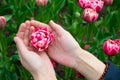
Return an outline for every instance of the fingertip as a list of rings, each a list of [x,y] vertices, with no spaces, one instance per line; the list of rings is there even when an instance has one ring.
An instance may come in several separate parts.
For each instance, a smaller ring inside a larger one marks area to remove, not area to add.
[[[53,23],[53,20],[50,20],[50,23]]]
[[[20,27],[21,26],[25,26],[26,24],[25,23],[21,23]]]
[[[30,30],[34,30],[35,28],[36,27],[32,26],[31,25]]]
[[[26,25],[30,25],[30,21],[28,19],[25,23]]]
[[[29,20],[26,20],[25,23],[30,22]]]
[[[14,37],[14,42],[17,43],[18,39],[18,37]]]
[[[50,20],[49,24],[51,25],[55,24],[53,20]]]
[[[36,20],[31,20],[30,22],[32,25],[35,21]]]
[[[32,26],[30,28],[30,33],[32,33],[35,28],[36,27]]]
[[[31,22],[32,22],[36,20],[31,20]]]
[[[50,26],[59,36],[63,35],[63,34],[65,31],[60,25],[55,23],[54,21],[50,20]]]
[[[14,37],[14,41],[16,41],[16,37]]]
[[[21,23],[20,27],[19,28],[18,32],[23,32],[26,28],[26,24],[25,23]]]

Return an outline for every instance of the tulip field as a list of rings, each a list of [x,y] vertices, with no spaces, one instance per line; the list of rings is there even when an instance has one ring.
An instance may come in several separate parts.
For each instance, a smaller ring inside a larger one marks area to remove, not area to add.
[[[110,61],[120,68],[120,6],[120,0],[0,0],[0,80],[33,80],[33,78],[31,74],[24,68],[20,62],[19,56],[18,55],[18,51],[16,47],[16,45],[13,39],[14,39],[21,23],[25,22],[27,20],[36,20],[44,23],[49,24],[49,21],[52,20],[58,24],[59,24],[72,35],[79,44],[81,48],[82,48],[88,51],[95,56],[100,60],[104,62],[108,60]],[[84,76],[75,70],[66,66],[64,66],[58,63],[53,60],[51,60],[55,69],[56,75],[58,80],[86,80]],[[51,33],[47,35],[51,36]]]

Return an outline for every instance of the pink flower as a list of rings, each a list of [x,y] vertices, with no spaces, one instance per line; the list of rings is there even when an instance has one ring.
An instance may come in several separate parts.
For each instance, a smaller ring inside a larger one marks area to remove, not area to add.
[[[120,40],[119,39],[115,39],[114,41],[119,47],[120,49]]]
[[[110,56],[114,56],[118,54],[120,49],[120,48],[117,43],[113,40],[112,40],[108,39],[110,40],[105,41],[103,45],[103,51],[104,51],[106,55]]]
[[[79,7],[84,9],[85,8],[86,8],[87,3],[90,3],[90,0],[78,0],[78,3]]]
[[[90,23],[95,22],[98,18],[98,13],[92,9],[88,8],[87,7],[84,11],[83,16],[84,20]]]
[[[113,2],[113,0],[103,0],[105,5],[111,5]]]
[[[39,5],[43,6],[47,5],[47,2],[49,1],[45,0],[36,0],[36,3],[39,7]]]
[[[6,20],[4,16],[0,16],[0,28],[2,28],[3,29],[6,25]]]
[[[42,51],[46,50],[51,42],[53,42],[54,36],[49,32],[47,28],[35,28],[32,33],[31,36],[31,45],[35,48],[39,50],[37,51]]]
[[[78,3],[80,7],[86,9],[84,8],[89,8],[93,9],[97,12],[100,12],[102,10],[104,3],[102,0],[79,0]]]

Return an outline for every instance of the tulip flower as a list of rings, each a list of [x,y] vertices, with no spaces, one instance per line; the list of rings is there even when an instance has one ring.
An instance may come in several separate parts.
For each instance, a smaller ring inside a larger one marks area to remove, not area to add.
[[[92,9],[88,8],[87,7],[84,11],[83,16],[84,20],[90,23],[95,22],[98,18],[98,13]]]
[[[111,5],[113,2],[113,0],[104,0],[104,4],[107,5]]]
[[[0,16],[0,28],[3,29],[6,25],[6,20],[4,16]]]
[[[108,39],[110,40],[105,41],[103,45],[103,51],[104,51],[106,55],[110,56],[114,56],[118,54],[120,49],[120,48],[117,43],[113,40],[112,40]]]
[[[52,34],[49,32],[47,28],[35,28],[32,33],[31,36],[31,41],[30,41],[32,46],[39,51],[43,51],[47,49],[50,43],[53,42],[53,38],[54,38]]]
[[[90,8],[96,11],[96,12],[100,12],[102,10],[104,3],[102,0],[79,0],[78,3],[80,7],[85,9],[86,8]]]
[[[115,39],[114,41],[119,47],[120,49],[120,40],[119,39]]]
[[[36,0],[36,4],[39,6],[43,6],[47,5],[47,2],[49,1],[45,0]]]

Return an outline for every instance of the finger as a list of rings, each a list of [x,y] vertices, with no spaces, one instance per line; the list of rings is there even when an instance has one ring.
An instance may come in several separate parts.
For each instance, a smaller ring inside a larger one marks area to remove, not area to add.
[[[29,44],[29,30],[26,30],[24,34],[24,36],[23,40],[25,45],[28,46]]]
[[[25,32],[18,32],[20,33],[16,34],[16,37],[20,37],[18,38],[23,39],[24,33]]]
[[[23,39],[24,33],[24,32],[26,29],[26,24],[24,23],[23,22],[20,26],[20,27],[16,35],[18,37],[22,39]]]
[[[29,39],[31,39],[31,35],[33,31],[35,28],[36,27],[32,26],[30,28],[29,35]]]
[[[30,21],[28,19],[25,23],[28,30],[29,28],[30,30]]]
[[[24,32],[26,29],[27,28],[25,23],[22,23],[19,28],[18,33],[20,32]]]
[[[18,52],[18,55],[21,62],[22,58],[22,57],[20,52]]]
[[[32,20],[31,21],[31,26],[42,28],[43,28],[47,27],[51,33],[52,29],[49,27],[50,26],[46,24],[38,21]]]
[[[32,26],[30,28],[30,35],[32,33],[35,28],[36,27]]]
[[[18,37],[14,37],[14,40],[16,44],[18,51],[21,55],[26,52],[27,52],[27,49],[25,45],[22,40]]]
[[[59,25],[55,23],[51,20],[50,22],[50,26],[59,36],[63,35],[66,31]]]

